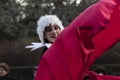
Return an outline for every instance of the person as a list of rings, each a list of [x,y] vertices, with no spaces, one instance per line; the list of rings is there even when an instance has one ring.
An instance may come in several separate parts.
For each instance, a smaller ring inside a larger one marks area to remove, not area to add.
[[[31,49],[32,51],[42,47],[45,46],[44,51],[43,49],[42,56],[44,52],[48,49],[58,36],[64,28],[62,24],[62,21],[55,15],[44,15],[42,16],[41,16],[37,22],[38,27],[37,28],[37,33],[41,42],[42,43],[33,43],[35,42],[31,43],[34,45],[27,46],[24,48],[33,48]]]
[[[38,66],[37,74],[35,79],[38,80],[84,80],[86,73],[89,77],[89,80],[120,80],[120,77],[118,76],[114,76],[98,75],[93,72],[94,71],[89,71],[89,70],[91,66],[97,58],[110,48],[119,40],[120,40],[120,30],[119,32],[120,27],[120,23],[118,22],[120,18],[120,12],[119,8],[120,2],[119,0],[99,0],[98,2],[89,7],[77,17],[76,17],[69,26],[64,29],[53,44],[52,45],[45,53],[42,57]]]
[[[10,72],[10,66],[9,68],[8,64],[2,62],[1,64],[0,62],[0,80],[16,80],[14,77],[9,74]]]
[[[54,44],[54,42],[64,28],[62,24],[62,21],[55,15],[45,15],[41,16],[37,22],[38,27],[37,28],[37,33],[41,42],[42,43],[36,43],[34,42],[32,43],[33,45],[26,46],[25,48],[32,48],[31,51],[35,50],[39,48],[44,47],[44,48],[40,57],[41,59],[41,57],[45,52],[52,44],[53,42]],[[34,77],[35,77],[37,69],[36,68],[34,74],[33,72]]]

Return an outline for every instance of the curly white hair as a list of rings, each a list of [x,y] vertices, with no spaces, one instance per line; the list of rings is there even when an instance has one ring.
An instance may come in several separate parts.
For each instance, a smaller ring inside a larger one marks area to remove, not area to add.
[[[45,28],[46,27],[50,25],[48,24],[53,24],[51,25],[55,24],[59,26],[62,31],[64,28],[60,19],[55,15],[43,15],[45,16],[41,16],[37,22],[38,27],[37,28],[37,32],[39,36],[39,38],[41,41],[41,43],[46,43],[44,41],[44,37],[43,39],[44,36],[43,37]]]

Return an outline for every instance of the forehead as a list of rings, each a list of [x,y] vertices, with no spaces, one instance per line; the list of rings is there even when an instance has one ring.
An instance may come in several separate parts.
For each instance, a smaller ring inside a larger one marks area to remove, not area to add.
[[[50,24],[46,27],[60,27],[56,24]]]

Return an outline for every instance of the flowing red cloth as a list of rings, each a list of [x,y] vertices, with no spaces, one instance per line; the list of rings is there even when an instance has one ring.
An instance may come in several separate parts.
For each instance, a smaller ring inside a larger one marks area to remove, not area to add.
[[[100,56],[106,51],[110,48],[116,43],[120,40],[120,30],[119,32],[120,28],[120,9],[118,8],[116,8],[111,17],[110,23],[106,29],[102,31],[93,38],[94,43],[95,45],[95,49],[93,50],[95,50],[93,54],[90,56],[94,56],[94,57],[90,59],[92,60],[88,63],[91,65],[94,61],[94,60]]]
[[[90,74],[87,73],[87,72],[89,68],[95,60],[98,57],[106,50],[113,44],[118,41],[118,38],[112,41],[110,45],[105,47],[102,52],[97,53],[100,49],[102,46],[102,42],[100,47],[99,46],[99,36],[97,39],[97,34],[103,31],[109,25],[110,21],[111,14],[114,12],[117,6],[117,3],[113,0],[101,0],[94,4],[88,8],[81,14],[67,27],[65,29],[59,36],[53,44],[45,53],[40,61],[37,72],[36,79],[37,80],[83,80],[85,76],[85,74],[92,75]],[[114,79],[116,78],[109,76],[113,79],[108,78],[110,77],[105,76],[98,78],[100,76],[94,76],[94,80],[120,80],[118,77],[118,79]],[[112,28],[113,30],[114,32],[114,28]],[[94,41],[93,43],[93,39],[94,37]],[[93,75],[95,75],[95,74],[91,74]],[[117,30],[116,28],[115,30]],[[107,33],[106,31],[105,33]],[[109,30],[108,31],[109,33]],[[107,34],[106,35],[107,37]],[[109,45],[109,42],[108,43]]]

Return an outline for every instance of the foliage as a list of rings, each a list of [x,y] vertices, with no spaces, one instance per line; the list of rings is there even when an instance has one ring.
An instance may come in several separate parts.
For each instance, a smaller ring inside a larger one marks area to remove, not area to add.
[[[24,38],[27,37],[32,38],[30,37],[34,37],[38,36],[36,34],[37,21],[41,15],[50,14],[55,14],[63,21],[63,25],[66,26],[79,14],[86,8],[91,4],[83,5],[76,5],[75,0],[73,0],[73,1],[72,5],[70,2],[71,0],[39,0],[23,0],[25,1],[20,0],[19,2],[15,0],[1,0],[0,3],[1,4],[0,7],[0,24],[0,40],[6,39],[9,40],[19,40]]]

